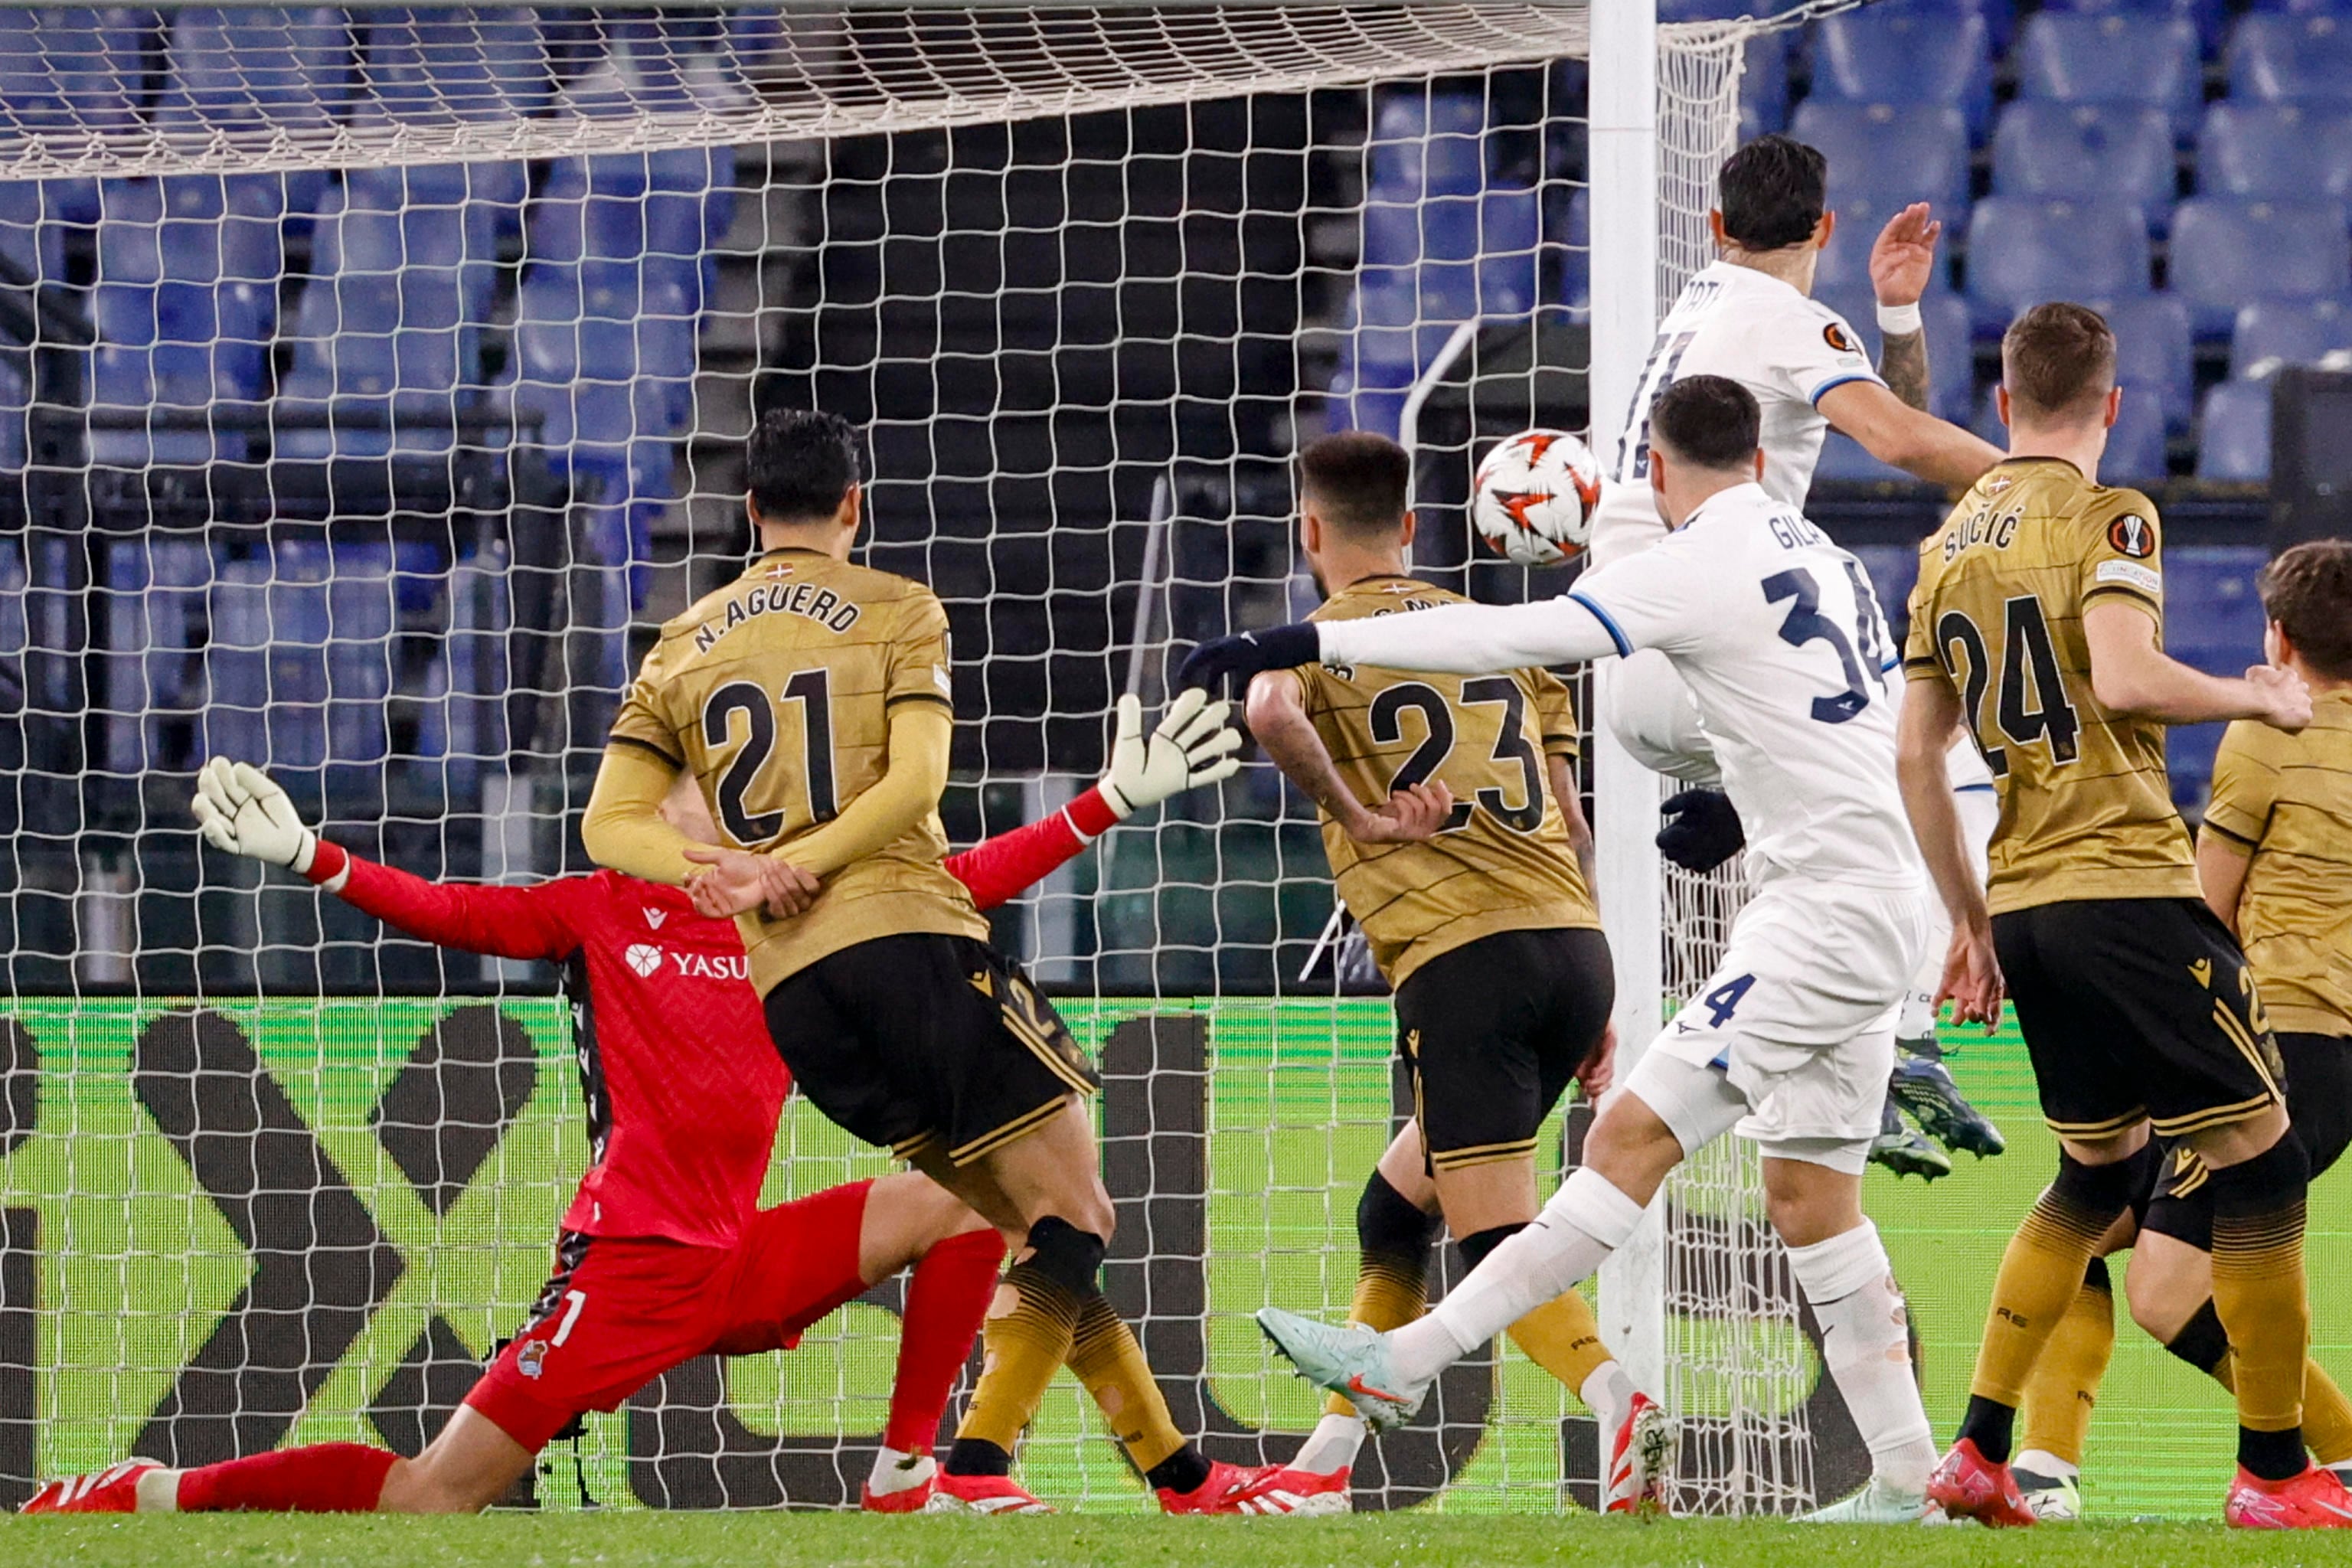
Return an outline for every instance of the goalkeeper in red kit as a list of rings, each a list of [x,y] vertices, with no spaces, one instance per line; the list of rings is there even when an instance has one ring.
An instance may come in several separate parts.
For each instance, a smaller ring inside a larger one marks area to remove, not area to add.
[[[1005,1247],[996,1230],[926,1176],[909,1172],[845,1184],[768,1209],[756,1207],[792,1082],[771,1042],[734,921],[698,915],[687,892],[606,870],[521,887],[431,882],[351,854],[304,826],[286,794],[257,768],[215,758],[201,772],[194,812],[215,847],[281,865],[406,932],[460,951],[559,963],[573,1012],[591,1163],[561,1225],[554,1276],[443,1431],[414,1459],[355,1442],[310,1445],[180,1471],[142,1458],[43,1487],[21,1511],[475,1512],[506,1495],[552,1437],[583,1411],[612,1411],[654,1377],[693,1356],[789,1351],[809,1326],[911,1263],[898,1361],[882,1449],[862,1494],[869,1511],[917,1511],[931,1495],[936,1431],[994,1291]],[[1131,811],[1236,770],[1225,707],[1187,691],[1148,738],[1135,698],[1123,699],[1109,773],[1065,809],[946,860],[982,910],[1003,903],[1066,861]],[[664,815],[689,838],[720,839],[689,776],[663,805]]]

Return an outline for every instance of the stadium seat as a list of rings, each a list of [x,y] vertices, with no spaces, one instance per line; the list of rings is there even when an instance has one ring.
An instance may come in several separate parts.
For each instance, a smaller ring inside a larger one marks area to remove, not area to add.
[[[2232,331],[2230,374],[2238,379],[2264,376],[2284,365],[2314,365],[2331,353],[2352,353],[2352,300],[2330,299],[2311,300],[2255,300],[2240,309]]]
[[[1968,306],[1957,296],[1945,291],[1928,294],[1921,300],[1929,356],[1931,411],[1947,419],[1964,422],[1970,409],[1974,393],[1974,371]],[[1876,323],[1874,296],[1865,283],[1861,288],[1834,291],[1817,288],[1815,296],[1847,321],[1860,337],[1874,364],[1881,358],[1883,336]]]
[[[1793,119],[1790,134],[1821,151],[1828,161],[1830,205],[1841,208],[1846,193],[1866,190],[1886,195],[1908,192],[1908,201],[1928,200],[1948,221],[1967,209],[1969,195],[1970,158],[1967,126],[1958,110],[1948,105],[1837,102],[1815,100],[1801,104]]]
[[[2150,257],[2146,220],[2136,207],[2118,202],[2056,202],[1996,196],[1979,204],[1971,220],[1969,289],[1979,331],[1999,331],[2024,307],[2047,299],[2137,295],[2148,290]]]
[[[2161,110],[2147,105],[2018,101],[2003,110],[1992,142],[1992,188],[1996,195],[2081,201],[2115,198],[2137,205],[2158,231],[2168,226],[2177,193],[2175,152],[2170,124]]]
[[[2166,422],[2161,405],[2154,396],[2136,395],[2126,387],[2115,425],[2111,427],[2099,470],[2104,483],[2142,485],[2162,480],[2168,475]]]
[[[2255,582],[2269,552],[2260,545],[2169,546],[2165,552],[2166,600],[2165,647],[2168,654],[2211,675],[2234,676],[2263,658],[2264,616]],[[2215,750],[2225,727],[2220,724],[2168,727],[2165,738],[2173,798],[2186,808],[2199,807],[2209,795]]]
[[[2188,21],[2119,15],[2079,15],[2045,11],[2027,21],[2015,52],[2020,99],[2066,103],[2142,104],[2164,110],[2176,141],[2186,141],[2193,134],[2204,102],[2197,28]]]
[[[2210,107],[2198,145],[2197,178],[2200,194],[2254,199],[2294,201],[2352,198],[2352,110],[2309,109],[2295,103],[2221,102]]]
[[[2231,99],[2298,103],[2318,110],[2352,109],[2352,16],[2329,15],[2258,15],[2242,17],[2232,33],[2228,50],[2228,76]]]
[[[158,125],[166,129],[242,130],[327,127],[337,118],[349,87],[351,33],[344,14],[336,8],[190,7],[174,16],[167,48],[168,71],[154,113]]]
[[[63,230],[53,218],[42,183],[35,181],[0,181],[0,258],[26,275],[58,284],[66,280]]]
[[[2241,306],[2252,298],[2315,299],[2342,295],[2352,289],[2352,244],[2347,244],[2345,210],[2334,201],[2288,205],[2200,196],[2182,205],[2176,219],[2169,252],[2169,288],[2190,306],[2192,323],[2201,337],[2219,337],[2228,333]]]
[[[1486,184],[1486,104],[1478,95],[1408,89],[1385,96],[1377,110],[1370,138],[1367,198],[1417,199],[1423,195],[1474,194]]]
[[[528,8],[362,12],[365,32],[364,92],[352,115],[361,123],[384,120],[415,123],[497,120],[534,115],[543,109],[554,87],[547,48],[537,17]]]
[[[1844,291],[1867,288],[1869,254],[1880,231],[1893,215],[1921,198],[1916,189],[1904,184],[1840,184],[1833,170],[1828,196],[1838,223],[1818,263],[1815,279],[1817,289]],[[1939,291],[1949,288],[1948,265],[1958,240],[1965,234],[1969,219],[1969,210],[1938,206],[1937,215],[1946,225],[1946,233],[1928,288]]]
[[[2206,395],[2200,425],[2197,478],[2212,481],[2265,482],[2269,477],[2272,383],[2266,379],[2223,382]]]
[[[1878,5],[1830,16],[1818,25],[1813,42],[1812,97],[1816,100],[1865,104],[1883,102],[1948,105],[1960,110],[1972,140],[1981,141],[1988,128],[1991,104],[1991,69],[1987,21],[1980,14],[1955,13],[1934,6]],[[1832,182],[1841,172],[1832,165]]]
[[[1766,133],[1784,131],[1789,118],[1790,62],[1796,50],[1797,35],[1792,29],[1760,33],[1750,38],[1745,47],[1745,62],[1740,87],[1740,139],[1743,142]]]
[[[1547,205],[1548,242],[1559,258],[1559,284],[1555,299],[1571,311],[1582,312],[1590,308],[1590,187],[1580,184],[1569,191],[1564,198]]]
[[[394,627],[389,544],[278,539],[264,550],[220,561],[211,600],[211,641],[206,658],[214,699],[206,718],[215,748],[254,762],[299,792],[316,777],[334,795],[354,790],[367,795],[389,752],[390,646]]]
[[[191,771],[222,738],[205,733],[205,647],[213,636],[207,605],[215,576],[211,552],[202,540],[160,535],[120,541],[105,546],[104,654],[100,655],[100,706],[104,718],[103,767],[110,773],[131,778],[157,770]]]
[[[710,279],[706,256],[731,222],[734,171],[731,148],[603,155],[555,161],[534,208],[527,251],[536,263],[567,263],[586,258],[641,261],[664,279],[701,294]]]
[[[2185,20],[2196,28],[2201,52],[2208,56],[2217,54],[2222,39],[2225,5],[2222,0],[2054,0],[2043,8],[2093,15],[2118,15],[2131,17]]]
[[[2174,295],[2158,293],[2085,301],[2105,316],[2117,340],[2117,382],[2125,387],[2126,402],[2152,401],[2161,412],[2167,428],[2178,432],[2188,430],[2195,414],[2193,338],[2187,305]]]

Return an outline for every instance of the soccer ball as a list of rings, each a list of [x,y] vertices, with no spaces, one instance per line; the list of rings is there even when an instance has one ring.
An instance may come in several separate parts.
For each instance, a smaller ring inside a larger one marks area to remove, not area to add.
[[[1507,438],[1490,450],[1475,469],[1472,508],[1474,526],[1490,547],[1513,563],[1526,566],[1555,565],[1581,553],[1589,539],[1592,514],[1601,500],[1601,474],[1598,462],[1582,441],[1560,430],[1533,429]]]

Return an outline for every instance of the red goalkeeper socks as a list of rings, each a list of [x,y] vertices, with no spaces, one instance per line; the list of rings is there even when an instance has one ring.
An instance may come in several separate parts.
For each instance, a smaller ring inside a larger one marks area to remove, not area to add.
[[[344,1513],[374,1511],[396,1456],[386,1450],[354,1443],[330,1443],[261,1454],[187,1470],[179,1479],[177,1507],[183,1512],[236,1511]]]
[[[908,1291],[897,1370],[883,1442],[891,1448],[908,1454],[931,1454],[945,1408],[973,1345],[997,1283],[1005,1248],[1001,1237],[992,1229],[959,1234],[933,1245],[914,1265]]]

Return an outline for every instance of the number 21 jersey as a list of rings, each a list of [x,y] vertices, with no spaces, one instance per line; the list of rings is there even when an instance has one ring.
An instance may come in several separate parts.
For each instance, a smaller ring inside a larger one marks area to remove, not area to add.
[[[743,575],[665,626],[614,722],[612,741],[642,747],[694,773],[723,834],[739,847],[763,852],[792,845],[834,819],[886,773],[891,710],[910,701],[952,707],[946,615],[937,597],[920,583],[790,548],[763,554]],[[848,946],[899,931],[987,936],[966,888],[942,867],[947,838],[936,808],[891,845],[826,877],[819,900],[803,915],[778,921],[757,910],[738,918],[754,985],[762,994],[809,963]]]
[[[2001,810],[1990,848],[1990,906],[1994,914],[2070,900],[2199,897],[2193,846],[2169,795],[2162,724],[2110,711],[2093,692],[2083,614],[2098,602],[2125,603],[2163,626],[2162,584],[2157,510],[2140,492],[2095,484],[2062,458],[2012,458],[1989,470],[1962,500],[1943,528],[1924,541],[1905,658],[1907,679],[1944,681],[1958,696],[1963,719],[1995,777]]]
[[[1431,780],[1444,782],[1456,801],[1453,825],[1428,842],[1360,845],[1327,817],[1321,832],[1340,897],[1365,933],[1375,962],[1393,987],[1428,960],[1480,938],[1507,931],[1598,927],[1601,923],[1550,790],[1546,756],[1576,754],[1577,730],[1569,692],[1559,679],[1539,668],[1475,678],[1310,665],[1298,669],[1305,706],[1342,780],[1360,800],[1378,806],[1397,786]],[[1398,614],[1463,601],[1460,596],[1409,576],[1375,576],[1342,588],[1311,617],[1319,622]]]

